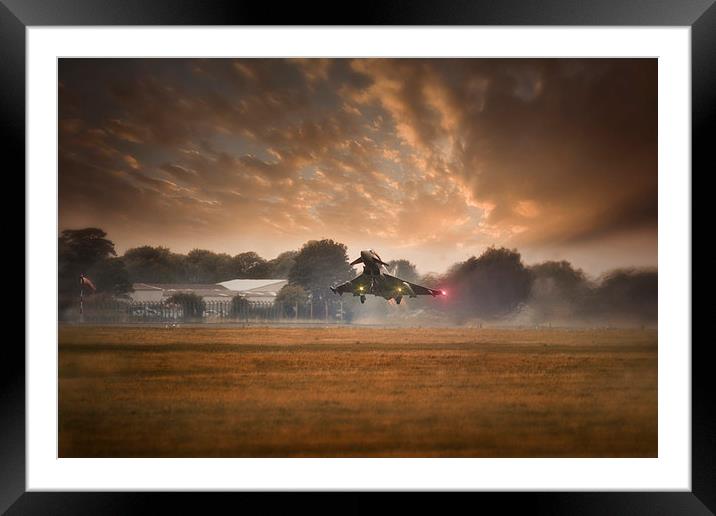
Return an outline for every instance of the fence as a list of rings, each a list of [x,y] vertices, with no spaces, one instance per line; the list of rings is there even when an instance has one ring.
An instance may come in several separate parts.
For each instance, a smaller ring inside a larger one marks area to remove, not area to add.
[[[117,300],[106,300],[95,302],[85,300],[80,314],[79,303],[63,308],[60,313],[60,320],[68,322],[101,323],[143,323],[215,322],[234,323],[283,322],[309,321],[340,322],[344,320],[343,303],[326,301],[291,305],[269,301],[261,302],[246,302],[233,305],[231,300],[221,301],[205,301],[201,317],[185,318],[182,305],[157,302],[133,302]]]

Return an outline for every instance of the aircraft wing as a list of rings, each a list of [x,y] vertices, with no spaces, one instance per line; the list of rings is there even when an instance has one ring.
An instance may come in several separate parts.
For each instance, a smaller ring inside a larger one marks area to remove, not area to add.
[[[332,292],[340,294],[345,293],[366,294],[368,293],[370,282],[365,276],[365,274],[361,274],[352,280],[351,280],[331,288]]]
[[[396,290],[398,290],[404,294],[409,296],[413,295],[429,295],[434,296],[445,295],[444,291],[437,289],[433,289],[412,283],[406,281],[399,278],[384,274],[384,276],[388,282],[392,284]]]

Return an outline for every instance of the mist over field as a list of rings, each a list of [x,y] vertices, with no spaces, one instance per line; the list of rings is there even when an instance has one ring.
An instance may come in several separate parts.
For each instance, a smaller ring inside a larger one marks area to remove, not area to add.
[[[126,296],[134,283],[190,283],[210,284],[237,278],[285,278],[289,282],[278,294],[274,302],[287,306],[286,316],[290,318],[291,310],[305,308],[310,302],[330,313],[342,310],[341,321],[360,324],[418,326],[531,326],[535,325],[628,327],[655,326],[657,320],[658,275],[655,268],[629,268],[612,270],[594,279],[567,261],[551,261],[526,265],[516,249],[488,247],[481,255],[453,265],[442,274],[420,274],[414,264],[406,259],[391,259],[384,271],[404,280],[443,290],[446,296],[407,298],[399,305],[393,301],[370,295],[364,305],[349,293],[339,296],[330,291],[328,287],[354,278],[362,267],[352,268],[345,244],[331,240],[309,241],[298,250],[289,250],[268,261],[252,251],[233,256],[197,249],[185,255],[173,253],[167,248],[146,246],[129,250],[120,257],[115,256],[114,244],[101,229],[89,228],[83,230],[65,231],[59,239],[60,257],[60,310],[71,311],[77,292],[75,279],[83,270],[96,280],[97,291],[85,301],[91,308],[93,301]]]
[[[515,250],[489,248],[483,255],[454,265],[445,275],[423,277],[427,285],[446,289],[446,299],[409,299],[399,306],[390,301],[386,307],[379,299],[369,304],[355,317],[354,322],[373,324],[517,326],[544,325],[572,327],[577,326],[599,326],[616,327],[655,326],[658,313],[658,274],[656,268],[627,268],[610,271],[593,279],[567,261],[525,265]]]

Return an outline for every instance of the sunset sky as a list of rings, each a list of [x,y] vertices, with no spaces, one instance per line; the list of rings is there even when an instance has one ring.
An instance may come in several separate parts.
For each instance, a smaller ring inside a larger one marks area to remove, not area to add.
[[[103,227],[120,252],[137,245],[163,245],[182,253],[198,247],[232,254],[252,250],[268,259],[312,239],[332,238],[348,245],[351,259],[362,249],[375,248],[385,260],[406,258],[416,263],[420,272],[442,272],[455,262],[479,254],[490,244],[519,248],[527,264],[550,259],[567,259],[594,275],[617,266],[657,265],[657,61],[653,59],[305,59],[61,59],[59,67],[59,228]]]

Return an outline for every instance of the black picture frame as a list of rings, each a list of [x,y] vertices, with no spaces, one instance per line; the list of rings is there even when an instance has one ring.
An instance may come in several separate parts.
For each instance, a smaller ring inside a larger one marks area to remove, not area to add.
[[[338,2],[282,3],[280,9],[271,4],[256,2],[181,0],[0,0],[0,114],[5,134],[3,156],[10,157],[18,170],[25,168],[25,29],[30,26],[59,25],[280,25],[502,25],[582,25],[691,26],[692,116],[692,170],[710,171],[709,141],[716,122],[716,7],[713,0],[602,0],[594,2],[505,0],[497,2],[466,0],[435,3],[426,0],[365,2],[354,7]],[[716,510],[716,435],[713,404],[709,395],[712,375],[707,357],[708,340],[693,340],[692,353],[692,492],[510,493],[475,493],[479,499],[468,504],[499,504],[500,512],[518,509],[551,514],[713,514]],[[25,352],[14,340],[4,346],[0,378],[0,510],[12,514],[88,514],[165,512],[170,501],[185,511],[206,511],[207,504],[232,502],[228,499],[236,494],[96,493],[26,492],[25,421]],[[383,493],[352,493],[337,500],[316,499],[316,494],[292,494],[278,502],[340,513],[377,510],[386,506]],[[401,508],[446,509],[445,501],[420,495]],[[277,502],[265,494],[251,494],[266,510]],[[689,346],[689,341],[669,344]]]

